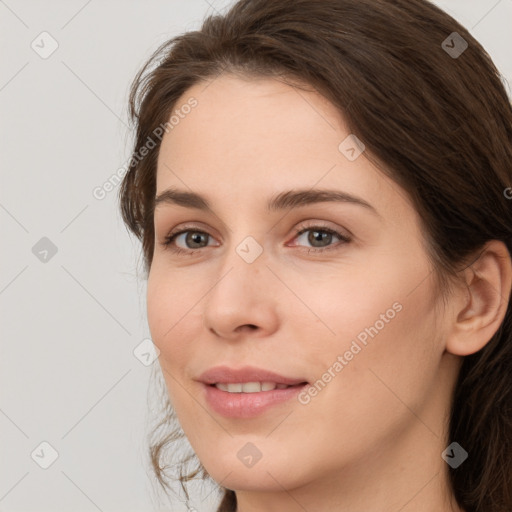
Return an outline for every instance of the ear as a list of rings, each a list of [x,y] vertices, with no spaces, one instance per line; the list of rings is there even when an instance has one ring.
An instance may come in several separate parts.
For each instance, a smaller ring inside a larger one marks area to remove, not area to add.
[[[458,291],[456,306],[453,312],[453,323],[446,339],[446,350],[452,354],[464,356],[472,354],[483,348],[497,331],[504,319],[510,298],[512,283],[512,266],[511,257],[504,242],[493,240],[486,243],[477,260],[464,270],[465,287]]]

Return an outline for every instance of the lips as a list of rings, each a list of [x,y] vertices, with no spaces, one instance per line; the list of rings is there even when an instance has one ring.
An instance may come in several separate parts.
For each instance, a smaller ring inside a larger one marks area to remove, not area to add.
[[[286,376],[264,369],[250,366],[246,366],[238,369],[231,368],[226,366],[218,366],[212,368],[201,374],[197,380],[207,385],[224,384],[239,384],[259,382],[275,383],[277,385],[293,386],[307,383],[306,378],[297,378]]]
[[[248,366],[236,369],[225,366],[220,366],[209,369],[197,379],[203,384],[203,398],[210,409],[218,414],[231,419],[245,419],[254,418],[272,410],[296,397],[308,384],[304,378],[298,378],[282,375],[265,369]]]

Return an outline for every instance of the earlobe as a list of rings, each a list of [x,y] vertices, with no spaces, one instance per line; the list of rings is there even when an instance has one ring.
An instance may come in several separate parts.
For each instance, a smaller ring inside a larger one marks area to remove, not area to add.
[[[452,327],[446,341],[446,350],[452,354],[464,356],[472,354],[483,348],[497,331],[504,319],[510,299],[512,283],[512,264],[511,257],[504,242],[493,240],[485,245],[476,261],[463,271],[466,287],[459,291],[460,303],[464,305],[454,312]]]

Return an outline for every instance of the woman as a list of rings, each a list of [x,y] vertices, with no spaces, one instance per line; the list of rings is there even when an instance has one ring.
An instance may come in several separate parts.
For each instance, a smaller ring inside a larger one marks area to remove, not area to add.
[[[512,313],[510,303],[512,280],[512,204],[507,193],[512,185],[512,109],[495,66],[477,41],[456,21],[426,0],[240,0],[225,15],[207,18],[200,31],[186,33],[162,45],[134,80],[130,100],[136,135],[132,161],[119,194],[124,222],[142,242],[147,279],[148,322],[165,382],[166,412],[150,450],[159,483],[168,487],[165,467],[184,432],[198,460],[198,468],[180,476],[182,483],[199,474],[217,482],[223,494],[218,511],[430,511],[499,512],[512,510]]]

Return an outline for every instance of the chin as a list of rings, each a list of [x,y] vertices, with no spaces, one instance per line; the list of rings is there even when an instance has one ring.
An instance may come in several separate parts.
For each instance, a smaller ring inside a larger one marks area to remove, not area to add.
[[[282,491],[283,486],[290,489],[301,485],[306,482],[299,481],[306,479],[306,475],[293,474],[291,470],[290,461],[277,458],[276,453],[272,458],[264,456],[251,466],[244,464],[243,459],[244,452],[239,449],[233,450],[229,447],[223,455],[211,451],[208,457],[200,460],[212,479],[224,487],[237,491]],[[240,461],[237,455],[238,451],[242,451]]]

